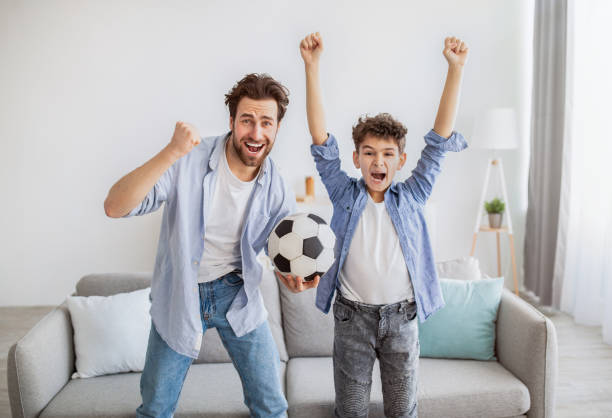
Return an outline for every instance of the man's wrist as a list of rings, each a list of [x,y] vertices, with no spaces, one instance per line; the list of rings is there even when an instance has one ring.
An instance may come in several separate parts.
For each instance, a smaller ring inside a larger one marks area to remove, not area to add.
[[[169,144],[164,147],[160,153],[164,158],[167,161],[172,165],[176,161],[181,158],[180,152],[173,148],[171,144]]]

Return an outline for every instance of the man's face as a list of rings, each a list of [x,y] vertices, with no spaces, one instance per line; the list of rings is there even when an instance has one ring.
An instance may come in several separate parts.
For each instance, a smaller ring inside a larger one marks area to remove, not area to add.
[[[376,193],[384,193],[391,183],[397,170],[401,169],[406,160],[406,153],[400,153],[396,141],[392,138],[383,138],[367,135],[359,146],[359,152],[354,151],[353,156],[355,167],[361,170],[362,174],[369,191]]]
[[[240,159],[246,166],[255,167],[260,166],[273,147],[277,132],[280,124],[277,120],[277,102],[273,99],[269,99],[255,100],[244,96],[238,103],[235,119],[230,116],[230,128],[232,131],[231,142],[236,153]]]

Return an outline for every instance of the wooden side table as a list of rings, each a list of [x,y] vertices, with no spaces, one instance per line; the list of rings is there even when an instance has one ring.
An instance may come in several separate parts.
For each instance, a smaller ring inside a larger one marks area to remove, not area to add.
[[[502,276],[501,267],[501,256],[500,233],[507,233],[508,235],[510,245],[512,268],[513,272],[514,288],[515,293],[518,297],[518,287],[517,272],[515,254],[514,243],[514,239],[513,234],[509,232],[508,227],[494,228],[479,226],[479,232],[496,232],[497,261],[498,275],[500,277]],[[473,256],[475,251],[478,232],[475,232],[473,238],[472,248],[469,256]]]
[[[514,287],[515,295],[519,295],[516,263],[514,245],[514,240],[511,220],[506,188],[503,166],[501,158],[496,159],[490,159],[488,163],[485,179],[482,191],[474,230],[472,246],[470,256],[474,256],[478,234],[481,232],[496,232],[498,276],[502,276],[501,269],[501,260],[500,233],[507,233],[509,238],[513,273]],[[509,225],[499,228],[491,228],[480,225],[485,198],[485,194],[489,181],[491,167],[499,167],[503,197],[506,206],[505,208],[507,223]]]

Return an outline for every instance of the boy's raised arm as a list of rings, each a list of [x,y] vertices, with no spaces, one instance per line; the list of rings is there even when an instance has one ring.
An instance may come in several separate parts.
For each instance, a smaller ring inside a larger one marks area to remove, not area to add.
[[[306,89],[307,97],[306,101],[308,124],[312,139],[314,145],[322,145],[326,141],[328,137],[322,101],[322,96],[319,77],[319,60],[323,47],[322,36],[318,32],[310,34],[303,39],[300,44],[300,52],[305,64],[306,82]]]
[[[447,37],[445,40],[443,53],[449,65],[445,84],[434,125],[434,131],[442,137],[447,138],[452,134],[454,123],[457,111],[457,107],[464,65],[466,61],[468,53],[467,45],[462,41],[455,37]]]
[[[467,143],[462,135],[453,131],[454,122],[456,116],[463,69],[468,53],[467,45],[459,39],[454,37],[445,38],[443,53],[449,65],[446,81],[434,125],[433,132],[429,132],[425,137],[426,145],[417,164],[411,175],[403,184],[408,188],[410,193],[419,204],[425,204],[432,192],[435,181],[441,170],[441,163],[447,150],[457,152],[467,148]]]

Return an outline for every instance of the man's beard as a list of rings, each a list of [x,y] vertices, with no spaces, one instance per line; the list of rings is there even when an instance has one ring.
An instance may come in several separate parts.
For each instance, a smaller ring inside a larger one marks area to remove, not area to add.
[[[232,131],[230,139],[232,145],[236,153],[245,166],[253,167],[257,167],[261,165],[271,150],[270,142],[266,141],[264,144],[264,149],[257,156],[250,155],[243,144],[246,142],[251,142],[255,143],[258,141],[251,141],[247,136],[244,141],[238,140],[233,131]]]

